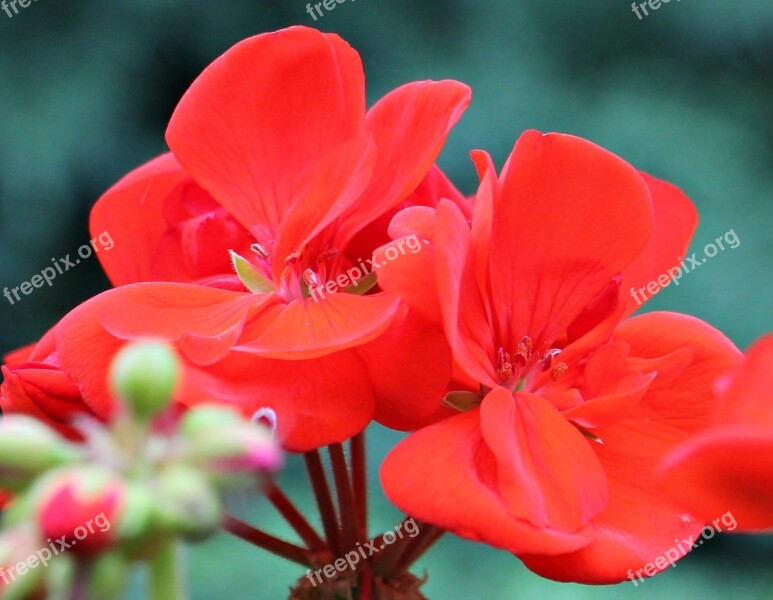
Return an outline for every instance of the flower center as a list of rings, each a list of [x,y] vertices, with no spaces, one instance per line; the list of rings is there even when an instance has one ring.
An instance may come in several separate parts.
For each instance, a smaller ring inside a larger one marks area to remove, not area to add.
[[[537,373],[549,371],[554,382],[569,368],[567,364],[556,360],[562,351],[557,348],[550,348],[542,353],[534,350],[532,339],[525,335],[512,355],[503,348],[499,348],[496,359],[496,371],[500,385],[514,391],[519,391],[525,388],[527,384]]]

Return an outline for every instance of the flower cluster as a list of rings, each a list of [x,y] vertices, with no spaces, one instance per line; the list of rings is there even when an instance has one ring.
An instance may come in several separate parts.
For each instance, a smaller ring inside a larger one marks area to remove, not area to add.
[[[446,531],[514,553],[535,573],[560,581],[613,584],[662,555],[678,539],[697,536],[708,519],[731,510],[748,529],[773,525],[771,509],[732,487],[743,477],[750,489],[770,496],[771,465],[758,463],[739,474],[743,454],[769,455],[773,426],[769,404],[771,345],[764,341],[746,359],[722,333],[692,316],[661,311],[631,317],[640,306],[627,294],[666,271],[687,249],[698,220],[694,205],[678,188],[641,171],[591,142],[567,134],[524,132],[500,171],[483,150],[471,153],[480,182],[477,192],[466,198],[434,163],[447,137],[471,100],[470,89],[457,81],[419,81],[395,89],[366,111],[363,70],[358,54],[336,35],[294,27],[242,41],[210,65],[194,82],[173,113],[166,135],[170,150],[127,175],[101,197],[91,212],[91,232],[110,231],[116,247],[97,256],[115,287],[75,308],[39,341],[6,357],[1,401],[4,413],[25,413],[76,441],[57,448],[76,457],[90,449],[95,461],[119,460],[105,439],[77,424],[84,414],[121,432],[121,406],[107,382],[113,356],[128,340],[159,339],[179,355],[182,384],[172,393],[182,421],[175,435],[191,442],[187,457],[215,470],[273,464],[274,459],[242,450],[250,435],[236,416],[267,415],[284,450],[304,454],[312,467],[320,447],[338,448],[373,422],[411,433],[385,458],[379,475],[391,502],[434,532]],[[303,522],[297,529],[318,554],[284,552],[312,568],[343,552],[351,498],[344,469],[339,516],[326,511],[327,483],[317,478],[315,489],[328,535],[322,544]],[[373,590],[406,578],[404,568],[424,550],[418,542],[364,567],[380,577]],[[134,412],[140,420],[173,392],[138,382]],[[180,466],[174,480],[162,487],[176,506],[195,499],[175,497],[201,475]],[[318,297],[314,293],[365,264],[374,266],[361,282]],[[126,494],[105,483],[100,503],[118,512]],[[174,531],[190,534],[183,514],[170,508],[166,517]],[[349,542],[368,541],[363,513],[358,515]],[[143,370],[151,377],[164,359],[146,355]],[[228,430],[235,445],[231,458],[210,454],[227,445]],[[67,503],[76,495],[72,481],[56,493]],[[297,597],[325,597],[321,588],[296,590]],[[417,252],[396,252],[410,240],[419,241]],[[196,505],[212,522],[216,510]]]

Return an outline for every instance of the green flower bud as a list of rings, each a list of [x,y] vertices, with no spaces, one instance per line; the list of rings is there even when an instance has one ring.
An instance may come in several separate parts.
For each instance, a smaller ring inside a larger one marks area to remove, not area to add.
[[[111,366],[110,379],[114,392],[127,403],[134,415],[143,420],[148,419],[167,408],[171,402],[173,393],[179,381],[181,368],[178,357],[169,345],[161,342],[146,341],[130,343],[117,354]]]
[[[250,473],[257,472],[273,472],[279,470],[283,463],[282,451],[274,437],[267,427],[247,420],[234,410],[227,407],[217,406],[201,406],[189,410],[183,417],[180,428],[181,437],[184,442],[184,457],[191,462],[209,470],[215,474],[230,474],[240,472]]]
[[[81,458],[81,451],[48,426],[33,418],[25,415],[13,414],[0,418],[0,487],[14,491],[23,490],[38,476],[48,470],[75,462]]]
[[[156,524],[160,529],[187,539],[201,539],[213,533],[220,525],[222,506],[213,486],[205,475],[194,469],[183,465],[173,465],[159,473],[154,492],[154,516]]]
[[[42,590],[46,568],[51,557],[51,553],[43,553],[38,536],[34,528],[28,524],[4,530],[0,537],[0,594],[4,600],[24,600],[32,597]]]

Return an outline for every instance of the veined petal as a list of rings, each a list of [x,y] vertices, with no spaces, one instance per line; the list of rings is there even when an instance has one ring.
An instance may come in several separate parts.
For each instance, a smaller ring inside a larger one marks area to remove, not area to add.
[[[455,80],[414,82],[402,86],[386,95],[368,111],[365,122],[365,130],[372,134],[378,153],[372,180],[362,199],[344,215],[339,229],[340,233],[337,243],[343,247],[366,225],[393,207],[417,188],[429,171],[440,152],[450,130],[457,122],[470,102],[471,92],[468,86]]]
[[[583,547],[592,540],[592,528],[586,527],[571,532],[539,527],[513,514],[498,488],[498,460],[485,441],[482,433],[480,410],[474,410],[445,419],[417,431],[401,442],[387,455],[380,472],[382,485],[388,498],[402,510],[415,518],[431,523],[467,539],[482,542],[517,553],[529,550],[550,554],[556,554]]]
[[[644,248],[652,231],[652,205],[648,188],[635,169],[618,157],[587,141],[572,136],[531,131],[521,135],[501,175],[491,242],[491,259],[493,302],[498,311],[498,330],[503,336],[503,345],[513,349],[525,335],[529,335],[537,348],[549,344],[564,334],[569,325]]]
[[[316,299],[312,297],[293,300],[288,304],[275,304],[253,319],[243,333],[237,350],[274,358],[302,359],[319,357],[340,350],[360,345],[370,341],[385,331],[401,305],[398,297],[392,295],[378,294],[365,296],[337,293]]]
[[[492,388],[499,384],[493,364],[495,354],[493,333],[485,303],[473,272],[472,249],[470,228],[459,208],[449,201],[441,201],[437,210],[436,251],[437,260],[436,273],[436,282],[440,299],[446,335],[452,348],[454,359],[465,373],[479,383]]]
[[[299,26],[250,38],[236,45],[204,70],[183,97],[172,117],[167,133],[169,146],[187,171],[267,247],[274,240],[283,216],[294,201],[293,193],[298,175],[338,145],[361,134],[365,110],[363,71],[358,54],[338,36]]]

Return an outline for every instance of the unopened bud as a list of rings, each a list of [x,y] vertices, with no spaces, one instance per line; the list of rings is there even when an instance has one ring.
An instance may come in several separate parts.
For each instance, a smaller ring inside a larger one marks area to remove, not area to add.
[[[220,524],[222,506],[213,486],[204,474],[192,468],[175,464],[159,474],[155,491],[154,513],[155,521],[161,530],[189,539],[200,539],[213,533]]]
[[[177,385],[181,370],[179,360],[173,349],[168,344],[152,341],[130,343],[117,354],[112,364],[110,378],[114,392],[128,404],[134,414],[141,419],[147,419],[164,410],[171,402],[173,393]]]
[[[0,594],[3,600],[25,600],[31,598],[43,597],[43,585],[47,563],[46,555],[41,556],[40,543],[37,533],[30,523],[4,530],[0,536]]]
[[[76,555],[92,556],[114,543],[117,535],[113,525],[118,523],[125,504],[126,490],[124,482],[108,469],[87,466],[68,469],[52,475],[49,480],[43,483],[38,506],[38,523],[44,538],[63,539],[67,543],[66,549]]]
[[[195,463],[208,467],[214,471],[227,473],[257,471],[273,472],[279,470],[283,463],[283,454],[273,434],[266,426],[248,420],[232,409],[220,406],[200,406],[187,412],[181,422],[181,433],[185,444],[186,457]]]
[[[81,455],[79,449],[43,423],[26,415],[15,414],[4,416],[0,421],[0,487],[16,491],[25,488],[38,476],[48,470],[77,461]]]

